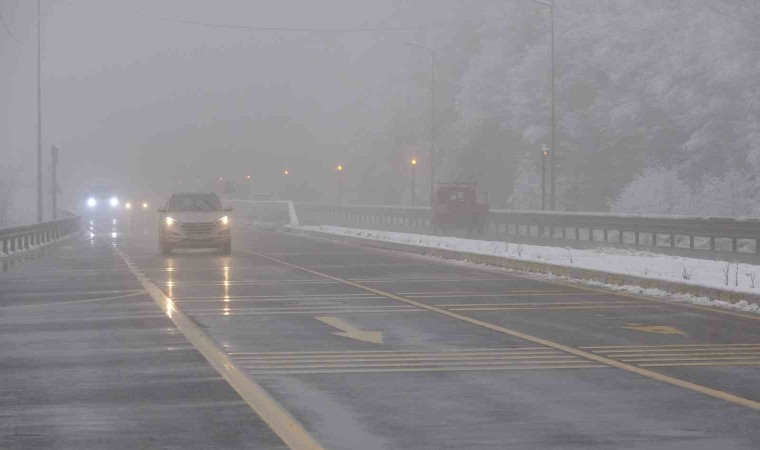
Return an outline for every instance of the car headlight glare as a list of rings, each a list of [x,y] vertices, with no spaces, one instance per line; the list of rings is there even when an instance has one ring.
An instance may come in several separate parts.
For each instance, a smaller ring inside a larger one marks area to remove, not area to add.
[[[145,201],[142,205],[143,209],[147,209],[148,207],[148,203],[146,202]]]
[[[176,220],[172,218],[167,216],[165,219],[165,222],[167,226],[170,226],[178,222]]]
[[[229,224],[229,220],[228,216],[225,216],[223,217],[217,221],[219,223],[225,226]]]
[[[125,204],[125,208],[127,209],[131,209],[132,206],[130,202],[128,202]]]
[[[87,199],[87,205],[89,208],[93,208],[97,205],[97,201],[95,198],[91,197]]]
[[[116,197],[111,197],[109,201],[110,206],[113,207],[117,207],[119,203],[118,198]]]

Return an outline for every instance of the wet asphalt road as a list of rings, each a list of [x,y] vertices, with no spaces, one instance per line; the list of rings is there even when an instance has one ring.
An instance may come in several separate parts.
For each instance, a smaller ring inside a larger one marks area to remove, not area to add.
[[[323,447],[331,449],[481,449],[521,448],[747,449],[760,447],[759,411],[731,399],[760,400],[760,330],[757,317],[685,307],[551,283],[501,271],[448,264],[424,258],[271,232],[243,231],[236,233],[231,257],[200,251],[179,251],[169,258],[158,255],[154,227],[131,225],[111,235],[109,230],[66,245],[44,258],[26,261],[0,277],[0,318],[3,415],[7,414],[0,436],[12,448],[102,448],[103,439],[115,439],[109,448],[281,448],[282,443],[204,360],[144,293],[115,250],[121,252],[303,425]],[[556,348],[556,343],[693,384],[685,388]],[[525,339],[478,324],[490,324],[526,335]],[[722,392],[725,399],[700,392],[702,386]],[[82,303],[89,299],[121,295],[130,296]]]

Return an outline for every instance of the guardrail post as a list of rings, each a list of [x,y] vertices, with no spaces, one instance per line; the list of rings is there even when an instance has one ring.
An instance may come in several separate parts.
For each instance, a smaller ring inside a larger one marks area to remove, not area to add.
[[[732,244],[731,250],[732,252],[736,252],[738,251],[737,238],[735,237],[733,237],[731,241],[731,246]]]
[[[675,236],[674,234],[670,234],[670,240],[669,245],[670,247],[674,247],[675,245]]]
[[[709,239],[709,250],[714,251],[715,251],[715,238],[714,236],[710,236]]]
[[[6,238],[2,238],[2,249],[3,253],[7,254],[9,253],[8,246],[8,239]]]
[[[695,240],[694,236],[689,236],[689,248],[693,250],[694,248]]]

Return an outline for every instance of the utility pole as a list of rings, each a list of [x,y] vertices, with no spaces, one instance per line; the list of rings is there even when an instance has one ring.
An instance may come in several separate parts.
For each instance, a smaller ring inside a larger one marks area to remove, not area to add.
[[[437,56],[435,50],[429,47],[414,42],[404,41],[405,45],[418,47],[427,50],[431,56],[431,64],[430,111],[430,156],[429,160],[430,168],[430,196],[429,198],[431,206],[433,203],[436,177],[435,176],[435,168],[436,164],[435,151],[435,100],[436,64]]]
[[[341,164],[337,166],[338,189],[337,194],[338,205],[342,204],[342,200],[343,180],[343,172],[344,168],[343,168],[342,164]]]
[[[542,198],[541,207],[542,211],[546,211],[546,160],[549,155],[549,151],[548,147],[544,144],[542,151],[542,155],[541,157],[542,161],[541,168],[542,166],[541,185],[541,190]]]
[[[37,119],[37,217],[38,223],[43,222],[43,199],[42,176],[42,132],[41,89],[41,27],[40,0],[37,0],[37,25],[38,29],[37,50],[37,111],[38,115]]]
[[[57,183],[57,167],[59,160],[59,153],[57,147],[53,146],[51,149],[51,168],[52,184],[51,188],[52,200],[52,219],[55,220],[57,219],[57,195],[59,191],[59,187]]]
[[[533,2],[548,7],[550,16],[550,41],[551,87],[550,86],[551,108],[551,141],[550,145],[551,149],[550,162],[550,208],[552,211],[556,210],[556,160],[555,156],[557,147],[556,144],[556,119],[555,96],[555,31],[554,20],[555,0],[530,0]]]
[[[416,173],[417,159],[413,158],[410,162],[411,168],[411,206],[416,206]]]
[[[555,157],[556,151],[556,118],[555,95],[555,47],[554,14],[554,3],[552,2],[549,8],[550,12],[551,30],[551,152],[550,156],[551,170],[551,186],[550,188],[551,202],[550,206],[552,211],[556,211],[556,161]]]
[[[430,122],[430,172],[431,176],[430,189],[430,204],[432,207],[435,187],[435,168],[436,164],[435,151],[435,93],[435,80],[436,58],[436,52],[431,50],[431,99]]]

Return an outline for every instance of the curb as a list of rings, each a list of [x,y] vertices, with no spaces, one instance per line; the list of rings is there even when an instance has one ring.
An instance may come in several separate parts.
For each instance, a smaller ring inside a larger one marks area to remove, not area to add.
[[[679,282],[605,272],[596,270],[570,267],[548,263],[519,260],[500,256],[489,255],[445,249],[418,246],[411,244],[383,241],[352,236],[338,235],[325,232],[306,230],[288,227],[288,232],[309,237],[314,237],[358,244],[364,246],[398,251],[499,267],[524,272],[564,276],[581,280],[588,280],[613,285],[623,285],[634,286],[646,289],[657,289],[670,293],[691,295],[729,302],[735,304],[743,300],[752,303],[760,304],[760,295],[733,291],[729,290]]]

